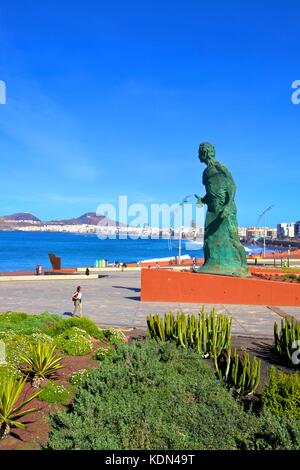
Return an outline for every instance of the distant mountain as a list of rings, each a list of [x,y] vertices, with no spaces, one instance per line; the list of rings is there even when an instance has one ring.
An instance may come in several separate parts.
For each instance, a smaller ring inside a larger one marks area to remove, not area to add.
[[[98,225],[100,222],[104,226],[124,226],[124,224],[119,224],[119,222],[110,219],[102,215],[98,215],[94,212],[88,212],[76,218],[58,220],[54,220],[46,222],[44,222],[48,225],[83,225],[81,224],[89,225]]]
[[[20,213],[15,213],[10,215],[2,216],[0,218],[1,221],[12,222],[24,222],[22,221],[29,222],[37,222],[41,223],[41,220],[36,217],[32,214],[27,212],[18,212]]]
[[[75,225],[73,226],[88,225],[95,226],[100,224],[100,223],[104,226],[119,226],[124,227],[125,225],[118,222],[110,219],[102,215],[98,215],[94,212],[88,212],[76,218],[56,220],[46,221],[42,221],[32,214],[27,212],[22,212],[13,214],[10,215],[0,216],[0,231],[10,231],[21,230],[25,227],[32,227],[32,230],[39,230],[39,227],[43,228],[46,224],[47,226],[56,225],[62,226],[67,225]]]
[[[27,212],[20,212],[12,214],[3,216],[0,217],[0,231],[13,231],[21,229],[25,227],[31,226],[35,228],[43,226],[43,222],[32,214]]]

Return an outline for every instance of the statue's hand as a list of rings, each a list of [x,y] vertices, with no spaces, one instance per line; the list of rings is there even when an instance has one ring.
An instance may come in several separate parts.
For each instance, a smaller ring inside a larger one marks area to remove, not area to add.
[[[196,194],[194,194],[194,195],[196,199],[196,203],[197,207],[201,207],[200,208],[203,206],[203,202],[201,197],[200,197]]]

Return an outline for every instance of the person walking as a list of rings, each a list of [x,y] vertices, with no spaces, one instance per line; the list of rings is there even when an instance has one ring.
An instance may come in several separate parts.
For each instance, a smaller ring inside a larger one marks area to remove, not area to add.
[[[80,317],[82,317],[82,297],[81,288],[79,285],[76,290],[73,294],[72,296],[72,300],[74,303],[74,307],[73,316],[75,316],[77,312],[78,308],[80,312]]]

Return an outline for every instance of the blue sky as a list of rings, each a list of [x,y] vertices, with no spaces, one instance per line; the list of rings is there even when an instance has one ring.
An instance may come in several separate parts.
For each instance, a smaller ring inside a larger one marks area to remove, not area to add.
[[[141,1],[63,0],[26,1],[2,0],[0,7],[0,79],[7,83],[7,105],[0,105],[1,199],[0,214],[29,211],[44,219],[68,217],[95,210],[99,203],[116,201],[119,194],[126,194],[132,203],[174,203],[191,193],[204,194],[201,181],[203,168],[197,157],[198,144],[203,141],[211,141],[216,147],[218,159],[229,167],[236,182],[239,225],[255,225],[262,210],[271,204],[275,205],[268,217],[268,225],[300,219],[299,196],[300,107],[291,103],[292,81],[300,79],[299,58],[300,31],[299,24],[300,4],[296,1],[191,1],[145,0]]]

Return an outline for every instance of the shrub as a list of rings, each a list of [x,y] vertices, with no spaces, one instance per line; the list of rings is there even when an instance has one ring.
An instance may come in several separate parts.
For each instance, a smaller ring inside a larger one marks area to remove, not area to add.
[[[6,361],[11,364],[16,365],[20,364],[23,354],[29,353],[31,344],[30,337],[18,333],[12,330],[6,330],[0,332],[0,339],[5,343],[5,347]]]
[[[294,274],[286,274],[282,277],[289,279],[295,280],[299,277]]]
[[[31,345],[30,353],[22,355],[22,360],[30,366],[23,370],[34,375],[33,386],[38,386],[45,379],[51,377],[57,373],[57,371],[63,367],[59,361],[63,358],[57,355],[55,351],[56,347],[46,342],[42,342],[39,340],[36,345]]]
[[[108,329],[103,330],[103,334],[104,336],[111,345],[119,345],[125,342],[125,334],[120,330],[114,328],[110,328]]]
[[[13,377],[14,379],[18,380],[22,378],[22,375],[20,371],[10,363],[2,363],[4,364],[0,364],[0,383],[7,380],[9,377]]]
[[[85,331],[80,329],[76,327],[73,327],[68,329],[61,334],[55,338],[55,342],[56,346],[64,352],[69,355],[76,356],[80,356],[88,354],[92,351],[93,346],[91,338]]]
[[[269,381],[262,392],[261,397],[263,406],[269,410],[273,415],[281,417],[292,418],[300,418],[300,373],[296,372],[288,375],[271,367],[269,371]]]
[[[27,319],[28,315],[25,313],[13,312],[7,311],[9,312],[0,313],[0,322],[1,328],[3,323],[6,325],[8,323],[12,325],[15,324],[19,324],[23,322]]]
[[[102,361],[106,358],[110,357],[113,355],[114,351],[112,348],[107,348],[99,347],[95,353],[94,358],[95,359],[101,361]]]
[[[294,351],[297,356],[297,352],[299,347],[300,341],[300,324],[294,317],[291,319],[285,318],[281,320],[281,327],[280,332],[276,321],[274,324],[274,329],[275,349],[278,354],[283,358],[288,361],[296,364],[295,360],[298,361],[298,356],[293,361],[293,355]]]
[[[29,315],[25,313],[7,312],[5,313],[0,313],[0,338],[4,334],[33,335],[40,334],[47,335],[47,337],[54,337],[59,335],[73,327],[79,328],[95,338],[100,340],[104,336],[103,332],[93,321],[88,318],[71,318],[65,319],[59,315],[46,312],[38,315]]]
[[[93,321],[88,318],[70,318],[66,319],[59,315],[46,312],[36,315],[30,315],[25,313],[7,312],[5,313],[0,313],[0,332],[5,331],[14,331],[20,334],[27,335],[31,335],[35,333],[42,333],[52,337],[56,336],[62,333],[66,330],[73,327],[77,327],[87,332],[91,336],[97,339],[101,339],[103,335],[102,331]]]
[[[92,370],[90,369],[83,369],[75,372],[69,377],[69,381],[72,385],[77,386],[82,385],[87,379],[91,373]]]
[[[37,346],[39,342],[46,343],[50,346],[53,346],[54,342],[53,338],[50,336],[43,333],[33,333],[30,337],[30,341],[32,345]]]
[[[7,341],[14,337],[18,335],[18,333],[13,330],[3,330],[1,331],[0,332],[0,339],[4,341]]]
[[[0,438],[6,437],[9,433],[11,428],[14,427],[25,429],[25,424],[20,422],[19,419],[33,412],[38,410],[34,408],[24,410],[24,407],[40,394],[40,390],[31,395],[26,399],[20,402],[19,399],[24,387],[26,380],[26,378],[18,380],[11,375],[0,381]]]
[[[88,377],[78,387],[71,412],[61,412],[54,415],[51,419],[52,426],[47,449],[168,449],[237,449],[241,442],[249,443],[255,429],[255,418],[244,411],[240,403],[233,398],[215,377],[213,372],[197,352],[184,350],[171,343],[158,343],[154,341],[145,341],[123,345],[116,350],[111,361],[104,361],[100,368],[91,370]]]
[[[256,429],[249,440],[245,440],[240,446],[244,450],[300,450],[300,436],[299,419],[286,420],[286,419],[277,417],[268,412],[264,412],[257,420],[257,425]]]
[[[49,382],[43,387],[39,396],[39,399],[45,402],[50,403],[54,403],[58,404],[61,403],[65,403],[69,400],[70,392],[62,385],[57,385],[53,382]]]
[[[51,336],[53,335],[53,332],[59,323],[65,321],[62,317],[58,315],[45,312],[41,314],[37,315],[30,315],[23,313],[9,312],[4,313],[0,313],[0,331],[7,330],[12,330],[24,335],[30,335],[34,333],[42,332]]]
[[[64,327],[64,331],[69,328],[76,327],[82,330],[83,330],[87,333],[92,337],[96,339],[101,339],[103,336],[103,330],[100,329],[93,321],[88,318],[84,317],[85,318],[71,318],[64,320],[63,327]]]
[[[22,361],[22,357],[29,354],[31,350],[31,346],[36,347],[39,341],[45,342],[50,345],[53,345],[53,339],[49,336],[42,333],[34,333],[31,335],[27,335],[19,334],[13,330],[5,330],[0,332],[0,339],[4,341],[5,345],[6,361],[14,365],[19,365]]]

